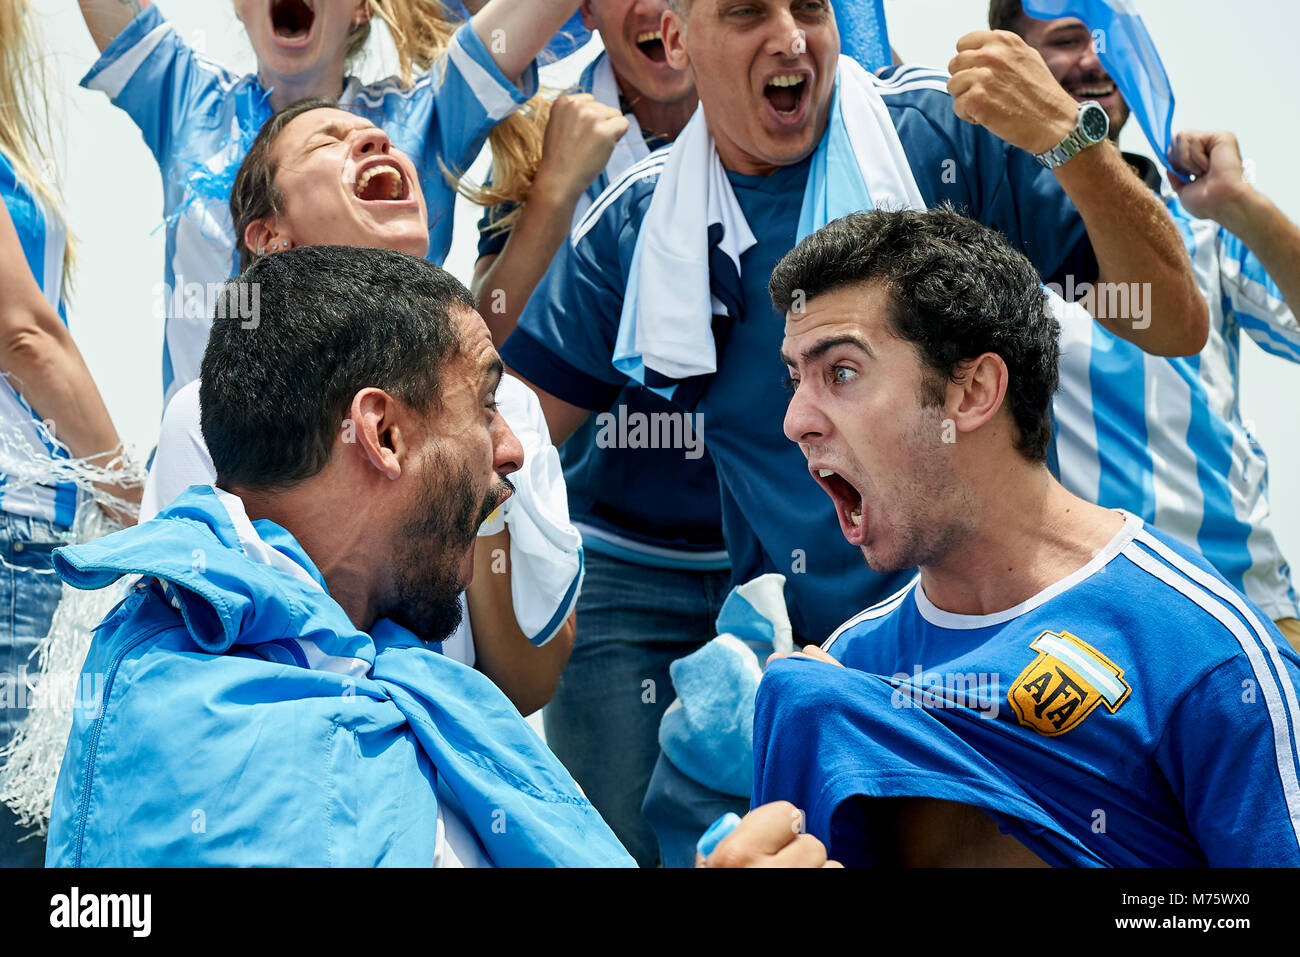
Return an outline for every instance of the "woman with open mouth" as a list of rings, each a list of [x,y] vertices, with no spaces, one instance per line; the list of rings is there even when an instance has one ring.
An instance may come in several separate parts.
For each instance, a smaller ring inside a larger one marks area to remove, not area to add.
[[[167,230],[165,272],[164,403],[197,375],[211,320],[185,309],[176,291],[194,283],[218,285],[238,272],[228,198],[235,173],[262,124],[275,112],[302,98],[323,97],[385,129],[401,151],[412,158],[427,204],[428,260],[441,264],[450,246],[455,193],[451,178],[465,171],[490,137],[495,151],[540,148],[542,132],[529,109],[519,110],[536,91],[535,57],[578,8],[577,0],[472,0],[468,8],[477,11],[469,23],[452,22],[438,0],[232,0],[257,58],[257,72],[239,77],[195,52],[147,0],[82,0],[79,6],[102,55],[82,81],[85,87],[103,90],[135,120],[162,169]],[[401,75],[368,85],[347,74],[348,65],[365,46],[374,17],[385,20],[397,50]],[[394,176],[373,171],[361,191],[374,200],[398,187]]]
[[[496,391],[497,408],[524,447],[524,464],[510,479],[515,488],[512,500],[485,522],[474,550],[475,573],[462,599],[464,617],[456,634],[442,645],[444,653],[487,674],[525,716],[549,700],[574,643],[574,611],[581,574],[580,537],[569,521],[564,483],[537,396],[518,379],[505,375]],[[257,258],[309,245],[350,245],[392,249],[423,258],[429,245],[424,197],[411,159],[395,148],[385,132],[363,118],[336,108],[330,99],[301,100],[272,116],[256,137],[236,176],[230,203],[243,269]],[[179,390],[166,409],[139,516],[145,522],[191,485],[215,483],[215,470],[200,427],[198,378]]]

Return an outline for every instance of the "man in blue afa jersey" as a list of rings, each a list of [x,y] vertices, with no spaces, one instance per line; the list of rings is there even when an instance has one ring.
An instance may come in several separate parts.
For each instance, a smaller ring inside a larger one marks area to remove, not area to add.
[[[1166,865],[1300,865],[1300,788],[1296,787],[1299,659],[1270,620],[1198,555],[1128,513],[1087,503],[1062,487],[1045,467],[1058,362],[1058,317],[1069,308],[1044,292],[1031,263],[994,232],[944,207],[925,212],[877,211],[842,218],[810,236],[778,265],[770,282],[774,306],[786,316],[782,354],[794,386],[783,427],[835,508],[843,537],[880,573],[919,567],[919,576],[892,597],[858,614],[802,658],[773,662],[760,685],[755,722],[755,800],[789,799],[808,809],[808,828],[844,863]]]

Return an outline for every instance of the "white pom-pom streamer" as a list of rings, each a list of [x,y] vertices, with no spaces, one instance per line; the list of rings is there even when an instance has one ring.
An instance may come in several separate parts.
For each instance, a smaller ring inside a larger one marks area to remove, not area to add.
[[[30,711],[5,748],[0,751],[0,800],[12,809],[21,825],[46,833],[54,790],[75,711],[88,708],[93,715],[102,703],[102,677],[80,675],[94,629],[125,594],[130,580],[122,580],[102,590],[84,591],[65,584],[48,633],[33,652],[35,671],[29,671],[31,690],[27,700]],[[119,448],[105,465],[70,457],[52,457],[43,449],[34,451],[29,440],[14,423],[0,421],[0,465],[7,493],[35,485],[74,483],[79,491],[76,518],[68,544],[86,543],[123,527],[118,519],[133,521],[139,506],[108,491],[106,487],[135,488],[143,485],[145,473],[126,449]],[[42,436],[66,451],[47,428],[41,425]]]

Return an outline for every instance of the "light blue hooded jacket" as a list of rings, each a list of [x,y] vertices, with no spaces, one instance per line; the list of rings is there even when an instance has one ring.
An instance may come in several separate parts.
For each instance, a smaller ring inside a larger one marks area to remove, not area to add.
[[[438,783],[452,794],[487,855],[497,866],[633,866],[632,860],[559,762],[487,677],[434,651],[405,629],[385,620],[360,633],[326,591],[320,573],[291,534],[270,521],[249,522],[237,498],[211,488],[192,487],[153,520],[94,542],[55,551],[55,566],[66,583],[87,589],[103,587],[125,575],[142,576],[96,631],[83,671],[103,689],[98,709],[77,711],[52,804],[47,866],[431,866],[437,846]]]

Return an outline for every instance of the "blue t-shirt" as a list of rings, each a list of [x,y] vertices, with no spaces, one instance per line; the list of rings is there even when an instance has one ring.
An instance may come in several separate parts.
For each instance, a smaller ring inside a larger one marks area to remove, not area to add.
[[[257,75],[234,75],[190,47],[152,5],[141,12],[112,42],[83,79],[82,86],[103,91],[136,122],[162,173],[167,234],[163,284],[156,298],[166,319],[163,364],[164,401],[197,376],[211,321],[214,288],[238,272],[238,256],[228,204],[232,182],[255,136],[272,111]],[[409,156],[417,168],[429,215],[429,261],[441,263],[450,249],[455,192],[443,173],[442,165],[461,173],[473,162],[494,126],[511,113],[536,90],[536,69],[530,67],[521,90],[506,79],[473,29],[468,24],[457,30],[444,59],[408,88],[391,78],[368,86],[348,77],[338,101],[339,107],[364,117],[385,130],[395,146]]]
[[[722,485],[724,534],[737,583],[773,570],[787,576],[793,626],[805,639],[821,640],[853,609],[877,601],[902,585],[902,576],[877,576],[865,568],[859,552],[844,540],[830,499],[809,475],[802,455],[781,431],[787,400],[779,352],[784,326],[765,290],[774,263],[793,247],[808,164],[803,162],[766,178],[728,177],[758,243],[741,257],[744,317],[730,324],[724,341],[717,342],[718,371],[692,396]],[[945,200],[1002,233],[1027,254],[1044,277],[1096,277],[1097,267],[1077,212],[1048,173],[1030,155],[957,118],[941,73],[913,67],[884,70],[880,89],[925,202],[931,207]],[[556,256],[501,353],[509,364],[530,382],[569,403],[592,410],[603,410],[628,380],[611,363],[636,238],[670,146],[632,168],[600,197],[579,232]],[[667,498],[676,494],[677,473],[668,470],[643,479]]]
[[[1014,608],[986,616],[957,615],[935,608],[917,582],[847,622],[824,646],[846,668],[798,659],[773,664],[759,687],[755,724],[755,802],[788,799],[807,810],[809,830],[827,843],[833,858],[868,865],[880,854],[871,798],[920,796],[974,805],[990,813],[1001,827],[1050,864],[1121,866],[1300,866],[1300,789],[1297,785],[1300,659],[1265,614],[1223,580],[1202,557],[1124,512],[1125,526],[1087,565]]]

